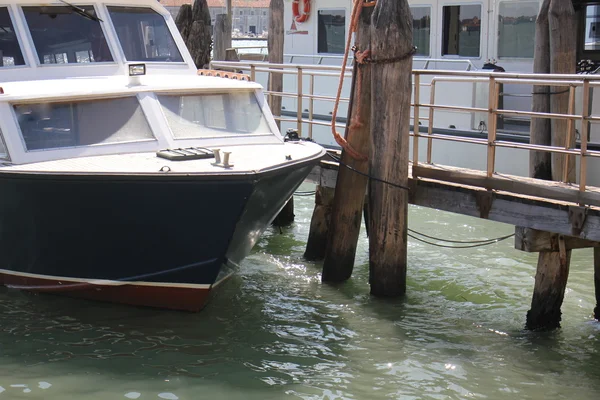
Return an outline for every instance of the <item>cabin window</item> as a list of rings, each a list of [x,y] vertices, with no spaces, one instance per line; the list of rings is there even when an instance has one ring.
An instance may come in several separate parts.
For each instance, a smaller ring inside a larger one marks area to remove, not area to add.
[[[27,150],[53,149],[135,141],[153,139],[153,134],[136,97],[126,97],[114,99],[66,102],[25,104],[17,104],[13,106]]]
[[[318,10],[318,53],[344,54],[345,48],[346,33],[345,30],[345,10],[341,9],[342,10]]]
[[[12,66],[25,64],[24,60],[12,22],[7,7],[0,7],[0,67]]]
[[[455,55],[463,57],[472,57],[476,58],[480,57],[481,27],[481,5],[455,5],[453,6],[443,6],[443,13],[442,55]]]
[[[41,64],[89,63],[94,62],[112,62],[113,58],[110,51],[95,10],[92,5],[78,5],[77,7],[61,6],[45,6],[23,7],[23,11]]]
[[[183,59],[171,34],[163,16],[150,8],[144,7],[131,7],[109,6],[108,9],[125,56],[128,61],[161,62],[183,62]]]
[[[520,2],[501,2],[499,6],[498,27],[498,58],[533,58],[534,54],[535,28],[535,23],[538,11],[538,2],[518,1]]]
[[[411,7],[410,9],[412,14],[413,24],[413,44],[417,49],[416,55],[421,56],[430,56],[430,36],[431,14],[431,7]]]
[[[254,92],[232,92],[220,94],[192,95],[157,95],[175,139],[190,139],[207,137],[230,136],[240,134],[268,134],[272,132],[257,100]]]
[[[584,51],[596,51],[600,50],[600,6],[596,5],[587,5],[586,8],[586,15],[584,45]]]

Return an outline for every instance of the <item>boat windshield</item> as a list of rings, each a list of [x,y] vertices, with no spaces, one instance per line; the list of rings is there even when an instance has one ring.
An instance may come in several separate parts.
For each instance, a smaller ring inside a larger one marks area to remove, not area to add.
[[[164,17],[152,9],[147,7],[135,7],[107,6],[118,37],[125,56],[128,61],[157,62],[183,62],[183,59],[169,30]]]
[[[51,149],[154,139],[152,132],[138,101],[136,97],[126,97],[124,98],[84,101],[26,104],[17,104],[13,106],[18,120],[22,136],[27,150]]]
[[[272,132],[253,92],[229,93],[197,95],[157,95],[173,134],[176,139],[188,139],[209,137],[230,136],[240,134],[268,134]]]
[[[69,6],[34,6],[22,8],[41,64],[89,63],[94,62],[112,62],[113,60],[98,18],[92,5],[78,5],[79,10]]]
[[[7,7],[0,7],[0,67],[12,66],[25,64],[24,60],[10,16]]]

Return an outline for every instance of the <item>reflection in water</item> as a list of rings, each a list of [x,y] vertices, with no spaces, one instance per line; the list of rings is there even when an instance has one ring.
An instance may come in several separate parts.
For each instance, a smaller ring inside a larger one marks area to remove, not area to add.
[[[229,399],[279,399],[286,396],[305,399],[470,398],[504,399],[508,398],[531,399],[552,398],[597,399],[600,380],[600,327],[590,319],[594,304],[591,252],[575,250],[563,312],[563,330],[542,334],[523,331],[524,317],[530,303],[537,256],[515,251],[509,241],[486,248],[458,250],[442,249],[415,242],[410,243],[408,296],[402,300],[383,300],[369,297],[366,237],[361,237],[354,277],[344,285],[334,286],[320,284],[320,265],[302,261],[313,198],[297,198],[297,223],[290,229],[268,231],[240,270],[218,293],[202,313],[192,314],[113,305],[0,289],[0,392],[8,398],[79,399],[151,398],[174,399],[216,398]],[[490,237],[510,233],[512,227],[425,209],[410,208],[411,227],[433,235],[450,235],[455,239]]]

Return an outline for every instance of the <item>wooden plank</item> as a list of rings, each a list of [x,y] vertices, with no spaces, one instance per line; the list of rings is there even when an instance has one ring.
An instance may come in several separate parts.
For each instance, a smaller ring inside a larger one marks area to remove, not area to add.
[[[515,248],[522,251],[531,252],[554,251],[559,251],[559,234],[536,230],[534,229],[517,226],[515,229]],[[566,250],[585,248],[596,247],[600,246],[600,242],[587,240],[574,237],[564,237]]]
[[[413,166],[416,175],[423,178],[431,179],[494,190],[498,190],[517,194],[561,201],[577,204],[581,204],[595,206],[600,206],[600,193],[596,191],[589,191],[583,192],[579,191],[577,186],[568,185],[557,182],[552,182],[507,175],[495,175],[491,177],[485,176],[485,173],[479,171],[448,167],[433,167]]]
[[[408,56],[412,48],[412,16],[407,0],[379,0],[374,8],[371,29],[371,57],[375,60],[399,58],[394,62],[374,63],[371,72],[372,97],[371,110],[371,149],[369,159],[369,171],[372,176],[404,186],[408,186],[410,106],[412,86],[412,56]],[[406,292],[408,194],[408,191],[371,180],[369,187],[369,250],[371,294],[378,296],[400,296]]]
[[[572,236],[572,227],[569,221],[569,209],[568,204],[546,199],[501,192],[493,192],[493,198],[487,219],[508,224],[561,234],[567,236]],[[409,185],[412,189],[409,200],[413,204],[480,218],[481,212],[477,203],[478,193],[487,193],[485,189],[457,184],[426,179],[409,179]],[[600,211],[596,208],[588,208],[584,227],[577,237],[593,241],[600,241]],[[337,174],[337,163],[322,161],[320,169],[322,173],[318,179],[323,185],[334,188]]]
[[[323,265],[322,282],[343,282],[351,277],[355,260],[355,256],[360,230],[366,189],[368,180],[366,176],[358,174],[347,168],[343,168],[338,172],[327,247]],[[371,89],[371,66],[354,63],[352,87],[347,119],[346,140],[353,149],[360,154],[369,154],[370,139]],[[370,47],[370,22],[373,8],[362,8],[356,35],[356,42],[359,52]],[[368,172],[369,164],[368,160],[358,160],[354,158],[347,152],[343,150],[341,158],[342,162],[365,174]]]

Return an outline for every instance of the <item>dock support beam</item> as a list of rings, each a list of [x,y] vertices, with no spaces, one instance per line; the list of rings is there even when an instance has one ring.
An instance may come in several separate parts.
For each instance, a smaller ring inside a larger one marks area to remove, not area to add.
[[[330,218],[334,194],[335,189],[318,185],[316,189],[315,200],[315,206],[311,220],[309,235],[304,256],[307,261],[316,261],[321,260],[325,257],[325,253],[330,222]]]
[[[369,241],[370,276],[371,294],[378,296],[401,296],[406,292],[408,191],[398,186],[408,187],[410,108],[412,85],[412,18],[407,0],[379,0],[373,11],[371,30],[371,58],[376,61],[372,66],[372,89],[371,148],[369,160],[369,168],[371,176],[394,184],[392,185],[371,179],[369,186],[369,212],[370,216]]]
[[[338,172],[331,218],[331,222],[323,267],[322,282],[341,282],[350,278],[353,270],[362,217],[364,201],[368,178],[342,166]],[[369,155],[370,132],[371,82],[370,66],[355,63],[353,69],[353,76],[346,130],[346,139],[351,147],[359,153]],[[358,52],[368,50],[370,43],[370,21],[372,13],[372,8],[363,8],[356,35]],[[367,175],[369,165],[368,160],[357,160],[351,157],[348,152],[342,151],[341,162]],[[356,84],[360,79],[360,85]]]
[[[563,302],[565,290],[568,278],[571,250],[567,250],[563,247],[563,251],[540,252],[539,255],[534,290],[531,307],[527,314],[526,328],[532,330],[546,330],[559,328],[561,319],[561,306]]]

